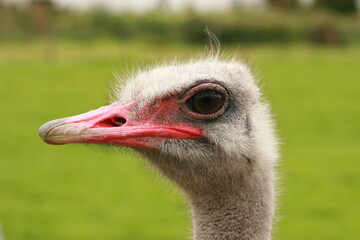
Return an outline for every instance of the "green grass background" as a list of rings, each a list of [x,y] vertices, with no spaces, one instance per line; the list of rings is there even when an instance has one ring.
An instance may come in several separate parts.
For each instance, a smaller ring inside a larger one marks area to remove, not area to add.
[[[182,58],[189,57],[203,48],[177,45],[151,45],[140,43],[119,43],[108,41],[99,41],[90,43],[56,42],[44,47],[42,43],[0,44],[0,105],[1,109],[0,168],[0,220],[6,240],[114,240],[137,240],[188,239],[191,234],[191,222],[188,208],[178,190],[149,170],[136,155],[120,151],[101,151],[80,145],[64,146],[52,146],[44,144],[37,135],[38,126],[49,120],[79,114],[107,103],[107,90],[114,71],[123,74],[142,65],[152,64],[161,59],[171,59],[175,56]],[[262,87],[272,106],[282,144],[282,156],[279,169],[281,193],[279,197],[279,207],[274,239],[351,240],[360,240],[360,47],[324,48],[300,45],[296,46],[266,46],[246,48],[236,47],[239,51],[251,56],[262,77]],[[226,51],[231,52],[236,48],[226,47]]]

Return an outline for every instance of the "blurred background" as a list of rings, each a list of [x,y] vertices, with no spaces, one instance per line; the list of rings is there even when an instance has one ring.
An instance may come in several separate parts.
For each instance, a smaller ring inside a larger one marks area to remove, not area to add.
[[[48,120],[79,114],[106,104],[114,72],[121,75],[139,67],[174,58],[185,59],[204,50],[208,39],[203,29],[207,26],[219,38],[225,53],[235,52],[252,60],[254,68],[261,75],[261,84],[266,98],[271,102],[282,145],[282,159],[279,167],[280,185],[279,206],[274,239],[351,240],[360,239],[360,9],[360,0],[350,0],[140,0],[134,1],[116,0],[0,0],[0,103],[1,111],[0,166],[0,240],[72,240],[187,239],[191,234],[191,223],[188,209],[183,197],[176,188],[162,179],[135,155],[121,151],[103,151],[85,146],[46,146],[37,135],[37,129]]]

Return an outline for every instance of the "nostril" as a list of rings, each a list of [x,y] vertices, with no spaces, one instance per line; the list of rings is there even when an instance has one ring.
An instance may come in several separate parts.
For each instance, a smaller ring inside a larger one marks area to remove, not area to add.
[[[119,127],[125,124],[126,123],[126,119],[121,117],[112,117],[114,118],[109,118],[97,123],[94,127],[108,128],[115,127]]]
[[[121,126],[125,124],[126,123],[126,119],[121,117],[115,117],[111,119],[111,121],[114,125],[119,126]]]

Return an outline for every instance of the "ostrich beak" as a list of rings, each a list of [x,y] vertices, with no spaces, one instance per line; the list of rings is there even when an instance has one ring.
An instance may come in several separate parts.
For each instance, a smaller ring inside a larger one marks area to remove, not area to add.
[[[39,130],[39,135],[46,143],[58,145],[72,143],[92,143],[118,145],[152,148],[157,148],[155,143],[167,138],[195,139],[204,138],[201,129],[179,123],[161,124],[153,118],[148,118],[139,120],[132,111],[134,104],[120,105],[113,104],[76,116],[50,121],[41,126]]]

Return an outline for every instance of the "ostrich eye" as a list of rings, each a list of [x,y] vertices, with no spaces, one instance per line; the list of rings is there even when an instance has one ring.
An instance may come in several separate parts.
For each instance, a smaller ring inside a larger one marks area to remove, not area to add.
[[[228,90],[222,85],[218,83],[209,81],[204,81],[204,82],[194,86],[189,89],[182,94],[179,98],[178,102],[180,111],[185,115],[185,117],[197,120],[210,120],[215,119],[222,115],[229,109],[230,103],[230,96]]]
[[[196,94],[186,101],[186,104],[189,109],[197,113],[202,114],[212,114],[216,112],[224,105],[225,101],[225,100],[224,96],[220,93],[216,91],[212,90],[205,90],[207,91],[203,91]]]

